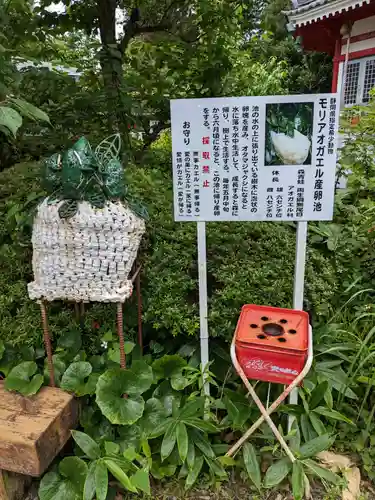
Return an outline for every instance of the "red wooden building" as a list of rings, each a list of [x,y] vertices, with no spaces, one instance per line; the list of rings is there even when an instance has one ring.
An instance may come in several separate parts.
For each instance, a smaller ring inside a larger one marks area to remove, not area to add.
[[[333,56],[333,70],[332,91],[341,93],[341,104],[347,106],[366,103],[369,99],[369,92],[375,85],[375,0],[292,0],[293,4],[292,10],[285,12],[289,21],[288,28],[301,38],[303,47],[307,51],[316,51],[328,53]]]

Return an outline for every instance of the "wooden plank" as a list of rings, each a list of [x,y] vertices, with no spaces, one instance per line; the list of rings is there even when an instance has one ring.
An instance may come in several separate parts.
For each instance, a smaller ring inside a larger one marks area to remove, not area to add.
[[[32,479],[31,477],[11,472],[1,471],[0,469],[0,500],[24,500],[26,496],[27,490],[30,486]]]
[[[11,393],[5,390],[4,383],[0,381],[0,469],[38,477],[43,473],[70,437],[70,430],[76,426],[78,419],[78,403],[73,397],[60,389],[45,387],[37,394],[31,397],[25,397],[15,393]]]
[[[0,500],[8,500],[9,498],[6,489],[4,476],[5,472],[4,474],[0,469]]]

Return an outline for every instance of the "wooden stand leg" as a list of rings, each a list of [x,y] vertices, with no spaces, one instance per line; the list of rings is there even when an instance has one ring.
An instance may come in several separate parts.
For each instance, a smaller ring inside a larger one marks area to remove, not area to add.
[[[118,303],[117,306],[117,330],[119,339],[120,349],[120,365],[122,369],[126,369],[126,357],[124,347],[123,321],[123,308],[122,303]]]
[[[40,303],[42,319],[43,327],[43,334],[45,349],[46,350],[48,367],[50,380],[50,386],[55,387],[54,367],[53,366],[52,349],[51,342],[49,332],[49,328],[48,323],[46,306],[44,300]]]
[[[26,475],[8,472],[0,469],[0,500],[25,500],[27,491],[31,485],[32,479],[31,477]]]
[[[4,477],[3,471],[0,468],[0,500],[8,500],[9,498],[6,489]]]

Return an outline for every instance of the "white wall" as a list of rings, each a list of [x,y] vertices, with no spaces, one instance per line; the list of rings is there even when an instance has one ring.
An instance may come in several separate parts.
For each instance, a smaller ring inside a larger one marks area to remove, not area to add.
[[[351,37],[360,35],[375,31],[375,16],[372,16],[355,22],[352,29]],[[371,48],[375,48],[375,37],[370,39],[356,42],[350,44],[349,51],[350,53],[368,49]],[[341,52],[342,56],[346,54],[346,44],[342,46]]]

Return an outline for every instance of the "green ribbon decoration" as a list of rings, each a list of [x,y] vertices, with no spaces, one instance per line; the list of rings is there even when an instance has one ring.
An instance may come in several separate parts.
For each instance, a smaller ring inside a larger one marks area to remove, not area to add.
[[[77,140],[72,147],[61,154],[55,153],[44,162],[43,169],[42,183],[49,196],[48,204],[64,200],[59,209],[60,218],[70,218],[76,214],[79,201],[88,201],[94,208],[102,209],[107,201],[125,201],[132,210],[141,218],[148,219],[148,214],[146,208],[133,200],[127,192],[123,176],[123,167],[119,159],[121,147],[121,139],[119,134],[115,134],[104,139],[93,151],[88,140],[84,136]]]

